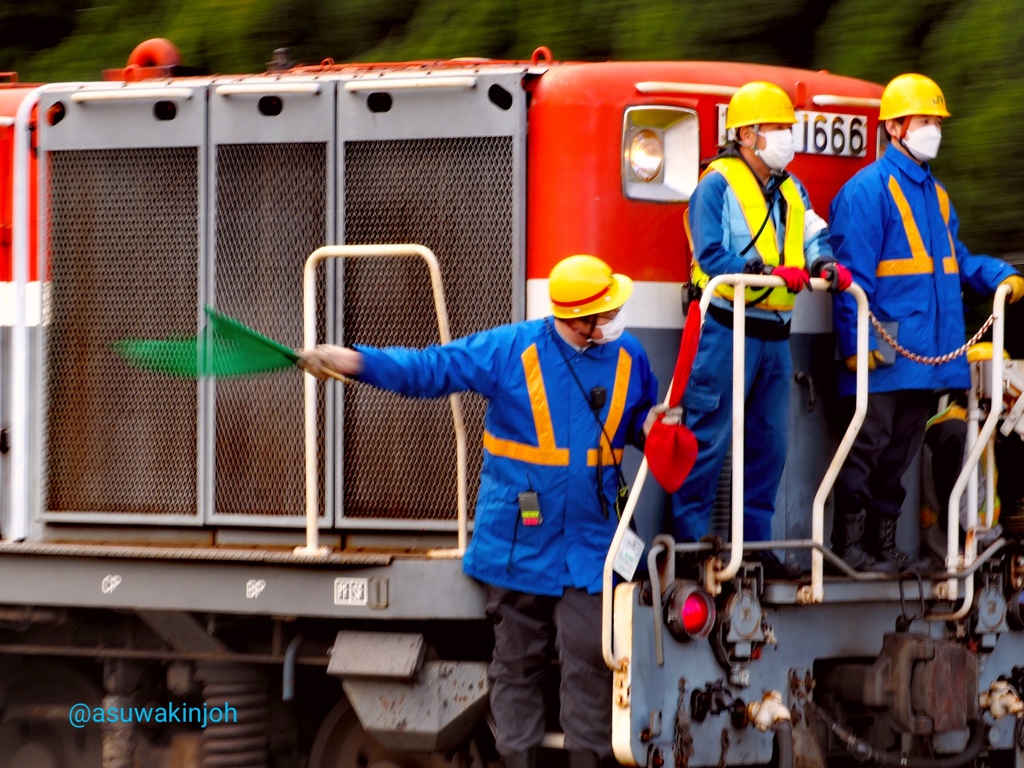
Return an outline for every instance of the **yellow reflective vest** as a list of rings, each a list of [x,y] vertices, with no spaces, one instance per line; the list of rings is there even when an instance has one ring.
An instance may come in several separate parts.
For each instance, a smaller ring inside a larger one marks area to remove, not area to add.
[[[782,265],[805,268],[804,233],[805,204],[798,188],[791,178],[787,177],[778,187],[787,205],[783,253],[779,252],[776,228],[769,214],[763,188],[753,172],[740,157],[722,157],[711,162],[701,178],[714,170],[722,175],[739,203],[750,238],[762,230],[753,246],[765,265],[777,266]],[[784,287],[746,289],[745,298],[748,305],[767,310],[789,311],[793,308],[795,295]],[[710,276],[701,268],[690,236],[691,249],[693,253],[692,272],[692,283],[703,290],[710,280]],[[732,286],[720,286],[715,294],[732,301],[734,292]],[[685,224],[689,236],[689,219],[687,214]]]

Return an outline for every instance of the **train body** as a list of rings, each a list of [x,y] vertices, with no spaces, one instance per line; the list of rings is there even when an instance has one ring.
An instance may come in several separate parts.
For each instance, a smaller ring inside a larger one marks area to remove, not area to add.
[[[460,444],[449,401],[413,401],[358,385],[316,386],[309,406],[299,369],[249,378],[175,378],[129,368],[113,349],[116,341],[202,334],[210,306],[295,349],[304,343],[304,264],[323,246],[367,246],[324,261],[313,281],[312,329],[322,342],[423,346],[440,341],[429,273],[420,260],[400,257],[402,243],[425,247],[437,256],[451,336],[549,313],[546,277],[558,259],[593,252],[636,281],[627,324],[646,346],[665,392],[678,348],[690,259],[682,218],[703,163],[725,142],[724,109],[736,87],[755,79],[777,82],[797,104],[797,156],[791,166],[822,215],[843,182],[877,157],[879,85],[822,72],[715,62],[556,63],[544,48],[523,63],[476,60],[276,68],[256,75],[202,75],[183,69],[165,46],[153,44],[145,57],[92,83],[0,86],[0,350],[0,690],[0,765],[281,765],[486,765],[488,629],[481,586],[460,572],[480,467],[484,401],[462,396],[466,440]],[[958,594],[932,589],[946,580],[830,578],[811,596],[805,583],[765,582],[753,564],[716,583],[719,553],[707,553],[703,574],[674,570],[675,544],[660,537],[666,496],[648,482],[635,503],[636,530],[662,556],[649,576],[608,589],[616,758],[628,765],[748,765],[788,759],[816,765],[843,759],[848,743],[932,759],[969,750],[986,717],[984,752],[1024,765],[1019,709],[998,720],[978,699],[1021,684],[1024,644],[1019,605],[1024,568],[1018,541],[959,565]],[[791,442],[775,523],[778,540],[811,540],[814,497],[842,432],[828,420],[834,359],[828,295],[801,295],[794,321]],[[68,722],[76,704],[102,711],[163,702],[211,710],[229,703],[239,711],[236,724]],[[710,593],[714,628],[702,638],[677,639],[671,610],[697,588]],[[965,598],[968,569],[981,595],[963,618],[933,618]],[[815,572],[813,545],[785,550]],[[643,473],[640,455],[628,454],[628,474]],[[724,483],[719,513],[728,519],[729,493]]]

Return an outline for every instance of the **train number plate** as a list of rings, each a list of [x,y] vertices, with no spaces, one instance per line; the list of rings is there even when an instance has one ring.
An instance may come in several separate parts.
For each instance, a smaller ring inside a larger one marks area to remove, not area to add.
[[[866,157],[868,146],[868,138],[867,117],[855,115],[810,111],[796,111],[797,122],[793,127],[796,152],[805,154],[856,157]],[[719,104],[718,109],[719,146],[724,146],[731,133],[726,131],[725,122],[727,105]]]

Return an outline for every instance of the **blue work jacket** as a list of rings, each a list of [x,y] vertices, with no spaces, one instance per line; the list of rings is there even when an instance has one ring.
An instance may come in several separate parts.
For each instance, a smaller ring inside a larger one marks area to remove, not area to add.
[[[599,502],[597,475],[599,427],[588,398],[594,386],[606,388],[605,404],[596,412],[612,442],[615,460],[620,461],[625,444],[642,445],[643,421],[657,397],[657,383],[642,345],[628,333],[616,341],[578,351],[558,335],[550,318],[503,326],[425,349],[354,347],[365,356],[365,368],[359,380],[412,397],[436,397],[469,390],[487,398],[483,462],[472,538],[464,558],[464,572],[484,583],[533,594],[559,596],[567,586],[600,593],[604,560],[617,524],[614,501],[617,480],[611,452],[606,443],[602,456],[603,486],[609,512],[607,518]],[[520,514],[520,494],[531,491],[538,493],[541,520]]]
[[[1011,266],[996,258],[971,254],[958,238],[958,219],[944,187],[934,178],[928,165],[919,165],[890,144],[882,158],[857,173],[834,198],[830,213],[830,241],[837,260],[846,265],[867,295],[872,312],[881,321],[896,321],[896,341],[911,352],[927,357],[944,355],[959,348],[966,340],[962,287],[968,285],[983,296],[992,294],[1001,281],[1016,272]],[[919,363],[896,353],[894,364],[880,366],[869,374],[869,392],[881,392],[916,389],[968,389],[969,373],[966,355],[938,366]],[[856,353],[856,304],[851,295],[837,294],[834,299],[834,325],[838,336],[839,352],[844,359]],[[854,376],[840,363],[839,394],[848,395],[855,393]],[[871,335],[868,343],[872,350],[888,343]]]

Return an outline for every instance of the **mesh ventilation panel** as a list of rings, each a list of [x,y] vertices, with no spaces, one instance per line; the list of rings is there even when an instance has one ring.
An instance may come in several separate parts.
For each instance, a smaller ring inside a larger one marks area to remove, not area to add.
[[[156,338],[195,333],[197,313],[198,215],[197,149],[188,147],[124,150],[59,151],[49,154],[49,226],[47,236],[53,284],[43,314],[47,320],[45,353],[46,509],[52,512],[125,513],[195,515],[197,474],[197,383],[130,369],[111,349],[111,343],[124,338]]]
[[[307,255],[327,242],[327,146],[321,143],[220,145],[216,151],[216,308],[282,344],[298,349],[303,343],[303,269]],[[301,370],[296,369],[246,378],[217,380],[216,404],[216,513],[220,515],[304,515],[305,504],[303,380]],[[323,483],[324,386],[318,387],[318,420],[321,511],[323,515]],[[324,266],[318,276],[318,339],[324,339]]]
[[[440,263],[452,338],[512,321],[513,261],[513,141],[506,137],[489,137],[349,142],[345,144],[345,242],[349,244],[416,243],[432,249]],[[362,385],[344,389],[344,516],[352,518],[456,519],[457,509],[455,434],[448,399],[412,400]],[[439,341],[427,268],[421,259],[357,258],[344,262],[344,343],[422,347]],[[482,456],[483,398],[467,393],[462,399],[467,422],[470,510],[474,507]]]

